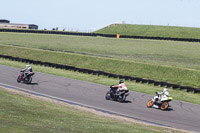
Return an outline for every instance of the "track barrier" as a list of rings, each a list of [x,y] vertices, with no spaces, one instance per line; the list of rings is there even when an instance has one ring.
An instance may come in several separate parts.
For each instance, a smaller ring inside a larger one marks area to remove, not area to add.
[[[160,40],[166,40],[177,41],[194,42],[200,42],[200,39],[190,38],[180,38],[164,37],[158,37],[142,36],[134,36],[114,34],[108,34],[92,33],[76,32],[57,31],[38,30],[31,30],[15,29],[6,29],[2,28],[1,27],[0,32],[10,32],[25,33],[29,33],[46,34],[52,34],[67,35],[84,36],[91,36],[96,37],[98,36],[102,37],[117,38],[126,38],[139,39],[143,39]]]
[[[135,77],[124,75],[120,75],[106,72],[102,71],[90,70],[92,69],[79,68],[74,66],[59,64],[47,62],[38,61],[34,60],[26,59],[23,58],[10,56],[6,55],[1,55],[0,53],[0,58],[8,59],[14,61],[23,62],[25,63],[38,65],[55,68],[59,69],[63,69],[68,70],[75,71],[83,73],[91,74],[100,76],[100,75],[109,77],[110,78],[117,78],[132,81],[134,81],[138,83],[153,84],[155,86],[165,87],[175,89],[186,90],[188,92],[192,92],[196,93],[200,92],[200,88],[196,88],[187,86],[182,86],[175,84],[161,81],[157,81],[149,79],[144,79],[139,77]]]

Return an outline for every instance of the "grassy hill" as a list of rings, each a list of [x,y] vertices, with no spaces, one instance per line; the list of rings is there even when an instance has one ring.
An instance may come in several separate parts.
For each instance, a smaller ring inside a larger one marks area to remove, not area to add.
[[[113,24],[109,26],[108,26],[97,31],[95,31],[95,33],[112,34],[128,35],[133,36],[141,36],[158,37],[163,37],[180,38],[189,38],[200,39],[200,28],[183,27],[167,26],[146,25],[140,25],[122,24]]]

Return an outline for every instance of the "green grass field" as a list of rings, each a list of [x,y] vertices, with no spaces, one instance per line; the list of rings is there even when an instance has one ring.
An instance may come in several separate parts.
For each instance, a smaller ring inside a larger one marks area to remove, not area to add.
[[[67,106],[57,104],[44,101],[36,100],[25,96],[4,91],[0,88],[0,106],[1,104],[0,113],[0,132],[5,133],[30,133],[34,132],[45,133],[49,132],[68,133],[114,133],[121,132],[125,133],[140,132],[147,133],[152,132],[150,133],[169,132],[182,132],[177,130],[145,125],[146,124],[130,123],[132,122],[121,121],[96,115],[85,111],[81,111]]]
[[[57,35],[35,34],[11,33],[0,33],[0,44],[11,44],[23,46],[31,48],[35,48],[42,49],[40,48],[51,49],[61,51],[71,51],[79,53],[92,54],[100,56],[108,56],[114,58],[119,58],[125,60],[139,62],[154,64],[163,65],[174,66],[183,68],[187,68],[200,70],[200,43],[182,42],[167,41],[149,40],[125,39],[108,38],[98,37],[92,37],[70,36]]]
[[[113,24],[109,26],[108,26],[97,31],[95,31],[95,33],[112,34],[117,34],[135,36],[141,36],[158,37],[163,37],[180,38],[191,38],[200,39],[200,28],[185,27],[167,26],[149,25],[140,25],[122,24]]]

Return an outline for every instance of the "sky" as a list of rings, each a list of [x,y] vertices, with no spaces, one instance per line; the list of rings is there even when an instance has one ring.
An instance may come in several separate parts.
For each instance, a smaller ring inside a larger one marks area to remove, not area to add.
[[[11,23],[34,24],[38,25],[40,30],[45,28],[49,30],[58,27],[59,31],[65,28],[66,31],[72,31],[89,32],[94,31],[114,23],[138,24],[147,25],[156,25],[194,27],[200,27],[200,0],[0,0],[0,19],[5,19],[10,20]]]

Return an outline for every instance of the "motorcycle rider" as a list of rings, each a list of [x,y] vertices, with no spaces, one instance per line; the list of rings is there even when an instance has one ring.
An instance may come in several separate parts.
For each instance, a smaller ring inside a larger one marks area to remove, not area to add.
[[[119,85],[114,86],[118,88],[117,89],[115,93],[117,95],[119,95],[119,92],[123,90],[128,90],[127,86],[126,85],[123,80],[120,80],[119,83]]]
[[[27,75],[33,72],[32,67],[30,65],[26,65],[26,68],[21,70],[23,73],[23,77],[24,79],[28,76]]]
[[[159,101],[161,101],[162,98],[165,98],[170,96],[168,91],[167,88],[164,88],[162,92],[157,92],[158,100]]]

